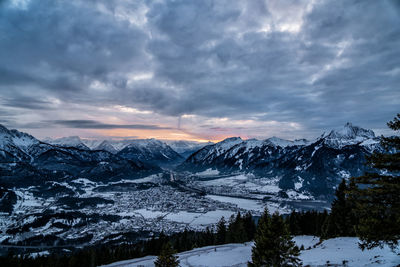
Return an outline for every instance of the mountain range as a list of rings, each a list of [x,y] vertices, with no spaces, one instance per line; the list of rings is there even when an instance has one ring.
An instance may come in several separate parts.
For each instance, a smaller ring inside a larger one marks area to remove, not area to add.
[[[150,173],[159,172],[160,168],[158,166],[150,165],[135,159],[127,159],[104,150],[91,150],[86,147],[76,147],[66,142],[62,145],[50,144],[41,141],[28,134],[20,132],[16,130],[9,130],[0,124],[0,181],[1,185],[31,184],[40,183],[46,180],[55,180],[59,181],[82,177],[89,178],[95,180],[115,180],[125,178],[136,178]]]
[[[279,178],[279,187],[283,190],[290,189],[309,192],[315,196],[321,197],[331,195],[341,179],[359,175],[366,171],[365,157],[375,151],[383,149],[380,144],[380,137],[376,137],[373,131],[364,129],[348,123],[339,130],[333,130],[312,141],[302,139],[291,141],[274,137],[263,140],[250,139],[244,140],[239,137],[231,137],[215,144],[209,143],[205,145],[200,143],[185,141],[168,141],[168,143],[155,139],[111,140],[88,140],[72,137],[41,141],[28,134],[0,126],[0,168],[1,180],[9,182],[28,177],[33,181],[38,177],[52,179],[66,179],[70,177],[81,177],[100,180],[113,180],[122,178],[139,177],[143,174],[161,172],[161,167],[173,168],[177,171],[201,172],[211,168],[225,174],[241,172],[252,173],[259,177]]]
[[[26,133],[0,126],[0,220],[1,244],[50,245],[75,245],[102,244],[106,242],[126,242],[128,235],[145,236],[151,232],[160,231],[174,232],[181,231],[189,226],[198,227],[193,223],[214,223],[221,217],[248,210],[258,216],[264,205],[284,213],[296,209],[325,209],[333,198],[335,188],[342,179],[362,174],[366,170],[365,157],[376,151],[382,150],[380,139],[370,130],[366,130],[348,123],[342,129],[324,134],[314,140],[286,140],[275,137],[263,140],[250,139],[244,140],[239,137],[228,138],[218,143],[197,147],[197,143],[182,141],[164,141],[152,139],[138,140],[87,140],[75,137],[41,141]],[[189,153],[190,149],[198,149],[186,158],[183,153]]]
[[[200,172],[209,169],[215,169],[222,173],[243,172],[251,172],[261,177],[279,178],[279,187],[284,190],[291,189],[308,192],[321,197],[332,194],[341,179],[360,175],[367,170],[365,163],[365,157],[375,151],[383,150],[380,144],[380,138],[375,136],[374,132],[347,123],[342,129],[325,134],[313,141],[303,140],[290,141],[281,139],[275,137],[264,140],[257,140],[253,139],[243,140],[238,137],[229,138],[216,144],[207,146],[194,153],[183,163],[177,168],[182,171],[196,171]]]
[[[213,144],[212,142],[204,143],[191,141],[177,140],[179,141],[169,140],[166,141],[154,139],[137,139],[115,140],[106,140],[82,139],[77,136],[72,136],[55,139],[45,138],[43,142],[63,147],[73,147],[86,150],[103,150],[119,156],[126,159],[133,160],[139,160],[146,163],[166,167],[170,167],[178,164],[184,161],[190,155],[206,145]]]

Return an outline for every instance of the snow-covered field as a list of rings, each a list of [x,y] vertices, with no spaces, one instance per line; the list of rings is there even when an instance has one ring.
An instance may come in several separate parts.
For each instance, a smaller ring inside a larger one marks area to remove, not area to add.
[[[328,262],[332,266],[338,265],[343,266],[352,266],[356,267],[367,266],[372,267],[376,266],[389,267],[393,267],[400,264],[400,257],[393,252],[387,247],[361,251],[358,247],[358,238],[343,237],[327,240],[318,245],[319,238],[311,236],[296,236],[294,239],[299,248],[302,244],[306,250],[301,251],[300,258],[304,266],[326,266]],[[200,248],[178,254],[181,267],[230,267],[247,266],[247,262],[251,259],[251,252],[252,242],[241,244],[229,244],[218,246],[212,246]],[[155,256],[147,256],[147,257],[118,262],[106,266],[109,267],[128,267],[139,266],[150,267],[154,266]]]
[[[251,174],[237,174],[239,175],[234,175],[230,177],[224,177],[211,180],[199,181],[204,186],[227,186],[235,188],[241,188],[244,190],[249,190],[258,192],[271,193],[277,193],[281,190],[278,185],[279,179],[277,178],[256,178]],[[200,176],[204,178],[204,175]]]
[[[222,210],[214,210],[216,211],[211,211],[204,213],[194,213],[182,211],[178,213],[169,213],[166,217],[166,219],[168,219],[172,221],[179,222],[187,223],[192,226],[206,226],[211,224],[215,224],[224,216],[226,220],[228,220],[230,216],[236,214],[236,212],[234,211]]]
[[[263,212],[266,206],[271,213],[278,211],[281,213],[288,213],[289,211],[284,208],[280,207],[278,203],[277,203],[270,202],[264,203],[260,200],[248,199],[233,197],[222,196],[212,195],[207,195],[207,197],[217,201],[234,204],[238,206],[240,208],[251,211],[256,211]]]

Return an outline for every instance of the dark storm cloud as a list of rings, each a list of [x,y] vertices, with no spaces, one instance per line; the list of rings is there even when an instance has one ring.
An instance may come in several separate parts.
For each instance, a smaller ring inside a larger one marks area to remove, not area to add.
[[[113,10],[101,11],[101,1],[38,1],[28,1],[25,8],[15,8],[10,1],[0,9],[0,43],[1,47],[0,54],[1,61],[0,72],[2,83],[15,84],[31,82],[28,88],[19,88],[17,91],[26,93],[37,87],[41,94],[49,93],[58,97],[67,99],[85,91],[94,79],[106,81],[116,72],[115,76],[124,71],[137,65],[146,66],[143,51],[145,36],[143,31],[132,25],[118,21],[111,15],[107,15]],[[3,85],[0,90],[6,94],[11,90]]]
[[[84,115],[87,108],[121,105],[168,116],[180,116],[186,114],[200,115],[206,118],[221,117],[244,120],[296,122],[311,130],[331,128],[349,121],[368,127],[380,127],[397,113],[400,104],[400,5],[395,1],[318,1],[313,5],[308,1],[227,1],[196,0],[156,1],[82,1],[29,0],[18,5],[6,0],[0,7],[0,83],[1,105],[6,110],[10,107],[34,110],[55,109],[54,101],[75,106]],[[110,129],[117,125],[85,120],[71,121],[67,114],[50,114],[57,124],[73,128]],[[130,124],[122,128],[135,129],[144,125]],[[139,78],[144,73],[150,73],[150,78]]]
[[[72,128],[87,129],[134,129],[151,130],[172,129],[168,127],[163,127],[155,125],[151,125],[133,124],[129,125],[109,124],[103,123],[93,120],[56,120],[54,121],[50,121],[44,122],[54,125],[60,125],[66,127]]]
[[[285,32],[274,32],[266,34],[255,32],[245,32],[240,39],[226,31],[230,24],[244,31],[248,30],[248,25],[241,21],[242,17],[247,17],[246,10],[232,4],[225,10],[221,9],[222,15],[216,11],[217,6],[207,1],[176,1],[166,3],[163,9],[159,8],[154,16],[149,15],[154,27],[169,37],[151,41],[150,49],[157,58],[159,63],[157,71],[159,75],[165,77],[186,88],[178,105],[171,107],[173,113],[198,113],[210,116],[246,117],[251,113],[267,113],[264,119],[295,121],[310,125],[315,123],[330,127],[347,120],[368,123],[369,117],[362,118],[362,114],[373,113],[381,120],[384,114],[395,114],[400,100],[389,102],[383,100],[389,95],[399,97],[399,74],[386,78],[384,72],[393,70],[400,65],[399,46],[400,20],[393,1],[329,1],[318,3],[310,13],[305,15],[303,28],[296,34]],[[254,15],[257,21],[262,21],[262,15],[268,19],[270,12]],[[182,10],[199,10],[194,18],[191,13]],[[369,105],[373,98],[377,101],[378,108]],[[337,121],[332,121],[332,114],[336,114]],[[203,34],[202,28],[211,29]],[[316,80],[312,81],[313,75],[319,75]],[[206,46],[211,42],[216,42],[214,46]],[[180,15],[175,15],[182,8]],[[167,51],[160,47],[168,47]]]
[[[38,110],[42,109],[44,110],[49,109],[53,109],[53,103],[43,100],[32,97],[22,96],[17,96],[13,98],[8,98],[2,99],[0,96],[0,102],[2,105],[10,107],[27,109]]]
[[[364,125],[377,125],[383,121],[391,119],[398,110],[400,105],[400,92],[399,88],[400,80],[400,34],[400,7],[396,1],[355,1],[350,5],[343,1],[331,1],[318,5],[312,13],[307,17],[305,33],[310,39],[317,43],[324,43],[343,44],[345,48],[339,58],[345,60],[341,66],[328,71],[312,85],[320,92],[320,102],[323,107],[321,115],[326,115],[330,111],[336,115],[331,122],[338,119],[355,120]],[[330,14],[328,10],[337,10],[335,15]]]

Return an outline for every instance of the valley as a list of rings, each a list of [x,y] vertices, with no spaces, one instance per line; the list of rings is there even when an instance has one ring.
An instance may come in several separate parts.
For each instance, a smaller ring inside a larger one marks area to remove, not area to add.
[[[182,231],[186,229],[195,230],[202,230],[215,224],[224,216],[227,221],[232,214],[251,212],[253,216],[259,216],[266,206],[272,212],[288,213],[290,208],[279,203],[279,197],[273,201],[264,201],[260,198],[252,198],[244,192],[241,196],[239,190],[230,196],[224,196],[206,193],[198,193],[181,186],[177,186],[177,182],[171,182],[166,175],[153,175],[146,178],[107,183],[95,182],[83,178],[61,183],[52,182],[49,186],[53,188],[58,188],[57,193],[48,192],[44,195],[38,187],[32,186],[28,188],[16,189],[17,201],[12,214],[2,213],[0,221],[0,230],[2,234],[0,242],[4,245],[29,246],[52,246],[60,248],[71,246],[76,246],[80,247],[102,243],[115,243],[127,241],[131,235],[135,235],[144,238],[163,231],[167,234]],[[211,191],[212,187],[203,187],[198,190]],[[188,187],[192,187],[194,183],[187,183]]]
[[[82,140],[77,137],[40,141],[28,134],[0,126],[0,184],[1,188],[0,239],[0,250],[4,255],[11,248],[20,248],[35,252],[45,249],[67,251],[71,249],[101,244],[118,244],[149,238],[163,232],[167,234],[181,232],[186,229],[200,231],[214,226],[223,216],[227,222],[230,217],[238,212],[242,214],[249,212],[255,217],[259,217],[266,207],[272,213],[276,211],[282,214],[288,214],[292,211],[329,210],[334,191],[339,182],[364,171],[364,156],[380,149],[379,140],[372,131],[347,124],[340,130],[330,132],[313,141],[302,140],[290,141],[274,137],[264,140],[229,138],[215,144],[201,144],[183,141],[167,143],[154,139],[113,141],[101,140]]]

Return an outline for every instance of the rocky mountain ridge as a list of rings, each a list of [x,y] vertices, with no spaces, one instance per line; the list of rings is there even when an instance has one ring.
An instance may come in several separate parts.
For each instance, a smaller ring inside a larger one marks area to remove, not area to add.
[[[279,186],[283,189],[291,189],[307,191],[317,196],[331,195],[342,178],[361,175],[367,168],[365,164],[365,157],[369,155],[376,150],[382,150],[380,143],[380,138],[375,136],[374,132],[347,123],[342,129],[325,134],[313,141],[302,140],[292,141],[280,139],[274,137],[266,140],[257,140],[253,139],[243,140],[239,137],[228,138],[214,145],[206,146],[190,156],[187,160],[178,167],[179,170],[193,171],[203,171],[209,169],[215,169],[223,173],[236,172],[251,172],[263,177],[279,178]]]
[[[28,134],[20,132],[16,130],[9,130],[5,127],[0,125],[0,181],[2,184],[29,183],[39,182],[43,179],[58,180],[78,178],[88,178],[96,180],[113,180],[122,178],[139,177],[145,174],[161,171],[158,167],[149,165],[137,160],[128,160],[103,150],[93,151],[87,149],[49,144],[41,141]]]

